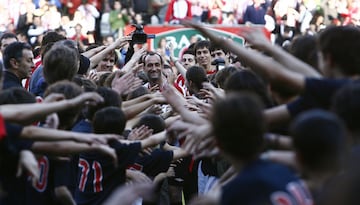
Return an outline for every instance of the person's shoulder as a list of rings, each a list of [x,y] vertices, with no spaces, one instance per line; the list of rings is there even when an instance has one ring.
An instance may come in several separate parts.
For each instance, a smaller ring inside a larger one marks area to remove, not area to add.
[[[90,122],[85,119],[82,119],[76,123],[72,129],[72,131],[77,132],[88,133],[92,133],[93,129],[92,131],[92,126]]]
[[[244,168],[234,180],[234,183],[239,185],[241,184],[245,186],[249,186],[251,184],[262,184],[271,187],[272,185],[280,187],[292,181],[296,181],[299,179],[295,175],[295,173],[285,166],[280,164],[262,160],[255,160]]]

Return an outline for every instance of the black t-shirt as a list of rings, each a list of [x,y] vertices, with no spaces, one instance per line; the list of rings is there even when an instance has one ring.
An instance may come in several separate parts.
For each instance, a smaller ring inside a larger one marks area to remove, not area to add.
[[[101,155],[97,153],[91,153],[81,154],[79,160],[79,181],[79,185],[75,193],[75,200],[78,205],[85,204],[90,205],[101,204],[112,192],[117,186],[124,184],[126,179],[125,170],[128,166],[134,162],[141,150],[141,143],[123,144],[115,140],[108,144],[117,151],[116,152],[118,159],[118,167],[114,167],[113,161],[110,157]]]

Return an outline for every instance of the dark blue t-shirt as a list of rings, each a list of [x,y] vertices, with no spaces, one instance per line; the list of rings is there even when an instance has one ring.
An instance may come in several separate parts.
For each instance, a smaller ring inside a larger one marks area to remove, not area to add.
[[[223,187],[222,191],[221,202],[222,205],[230,205],[247,204],[245,205],[282,204],[296,205],[303,204],[312,204],[312,200],[311,195],[299,179],[285,166],[265,161],[259,159],[247,164],[235,178]]]
[[[101,204],[118,186],[124,184],[126,179],[125,169],[134,162],[141,150],[141,143],[123,144],[115,140],[114,140],[108,144],[117,151],[116,152],[118,159],[118,167],[115,167],[112,159],[107,156],[100,155],[97,153],[91,153],[81,154],[79,160],[79,185],[75,193],[75,200],[78,205],[88,204],[89,205]]]
[[[171,151],[165,151],[160,149],[156,149],[151,152],[151,155],[138,156],[134,164],[132,164],[129,168],[144,172],[146,175],[153,178],[158,174],[162,172],[166,172],[168,169],[172,161],[173,157],[173,152]]]
[[[338,89],[350,82],[353,82],[349,79],[325,79],[311,78],[307,78],[305,82],[305,90],[303,94],[296,100],[288,104],[287,108],[291,116],[294,117],[303,111],[315,108],[329,109],[333,95],[335,94]]]
[[[26,176],[24,175],[19,178],[16,177],[17,167],[19,159],[19,155],[20,151],[26,149],[30,149],[33,142],[30,140],[26,140],[18,139],[24,127],[18,125],[5,122],[6,137],[2,139],[0,150],[0,182],[2,186],[3,191],[6,192],[4,196],[0,197],[0,204],[8,205],[21,205],[25,203],[25,195],[26,191],[25,187],[26,183]]]

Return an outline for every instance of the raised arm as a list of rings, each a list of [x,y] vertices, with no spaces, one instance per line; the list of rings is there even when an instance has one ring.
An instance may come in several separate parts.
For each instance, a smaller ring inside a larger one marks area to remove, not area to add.
[[[198,125],[205,124],[207,121],[201,117],[196,113],[192,112],[185,107],[187,103],[183,96],[179,95],[175,88],[170,85],[165,85],[162,93],[164,97],[165,97],[167,101],[172,107],[175,111],[179,113],[184,121],[193,123]]]
[[[162,104],[166,103],[166,100],[162,97],[154,97],[142,102],[134,104],[135,105],[128,106],[123,108],[124,111],[127,117],[127,119],[130,119],[134,117],[140,113],[142,112],[149,107],[154,104]]]
[[[315,77],[317,78],[323,76],[318,72],[314,68],[287,52],[277,45],[273,45],[266,37],[264,33],[258,28],[254,28],[245,29],[241,34],[245,37],[246,41],[250,43],[254,47],[259,50],[264,51],[271,56],[278,62],[286,68],[290,70],[309,77]]]
[[[161,131],[163,132],[160,132],[156,134],[152,135],[147,138],[140,141],[141,143],[142,149],[143,149],[157,145],[166,140],[166,131]]]
[[[222,48],[226,49],[231,52],[240,57],[245,64],[249,66],[253,70],[262,76],[266,79],[272,84],[279,86],[286,86],[294,91],[299,93],[304,90],[305,82],[305,76],[297,72],[291,71],[284,66],[273,59],[262,54],[254,50],[246,48],[228,39],[223,38],[218,36],[212,32],[201,25],[186,21],[184,25],[190,26],[200,31],[204,35],[208,37],[211,41],[211,42],[216,44]]]
[[[119,139],[120,137],[121,136],[110,134],[99,134],[83,133],[61,130],[46,128],[34,126],[28,126],[24,127],[20,135],[21,138],[43,141],[54,141],[69,140],[91,144],[92,143],[97,143],[106,144],[108,140],[115,139]]]
[[[113,43],[108,46],[104,49],[98,52],[91,57],[90,56],[90,61],[91,63],[90,68],[93,68],[93,66],[99,64],[101,60],[107,56],[108,54],[114,50],[123,46],[129,41],[131,40],[131,37],[127,36],[125,36],[123,37],[118,39]]]
[[[172,54],[170,57],[171,62],[172,61],[176,68],[179,73],[184,77],[186,76],[186,70],[184,66],[180,63],[178,59],[176,59]]]
[[[63,141],[53,142],[37,141],[32,144],[31,150],[35,153],[41,154],[45,154],[61,156],[65,156],[73,154],[79,154],[77,153],[96,151],[105,155],[109,156],[114,159],[114,164],[117,160],[117,156],[115,150],[107,145],[99,144],[95,144],[79,143],[72,141]]]
[[[290,121],[291,117],[286,105],[284,104],[285,105],[281,105],[271,108],[267,109],[264,111],[265,119],[267,123],[268,128],[273,129],[273,128],[277,128],[284,125],[285,124]]]
[[[92,92],[87,92],[89,93],[84,93],[75,98],[67,100],[63,100],[54,102],[44,103],[19,104],[13,105],[15,104],[0,105],[0,112],[4,119],[9,122],[13,122],[20,123],[29,124],[42,119],[49,114],[78,106],[86,102],[95,103],[95,104],[103,102],[103,98],[96,93]]]

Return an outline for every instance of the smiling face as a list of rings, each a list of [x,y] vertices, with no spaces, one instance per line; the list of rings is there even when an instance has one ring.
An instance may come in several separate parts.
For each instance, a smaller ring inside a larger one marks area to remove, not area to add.
[[[207,70],[210,68],[211,64],[211,57],[209,49],[205,47],[197,49],[195,54],[196,56],[197,63],[201,66]]]
[[[159,82],[161,79],[161,74],[162,66],[163,66],[159,55],[154,54],[150,54],[146,56],[144,60],[145,60],[145,65],[144,69],[150,83],[159,83]]]
[[[113,53],[111,53],[106,56],[106,57],[102,59],[96,69],[96,70],[100,72],[101,71],[110,71],[110,72],[112,71],[115,64],[115,54]]]

